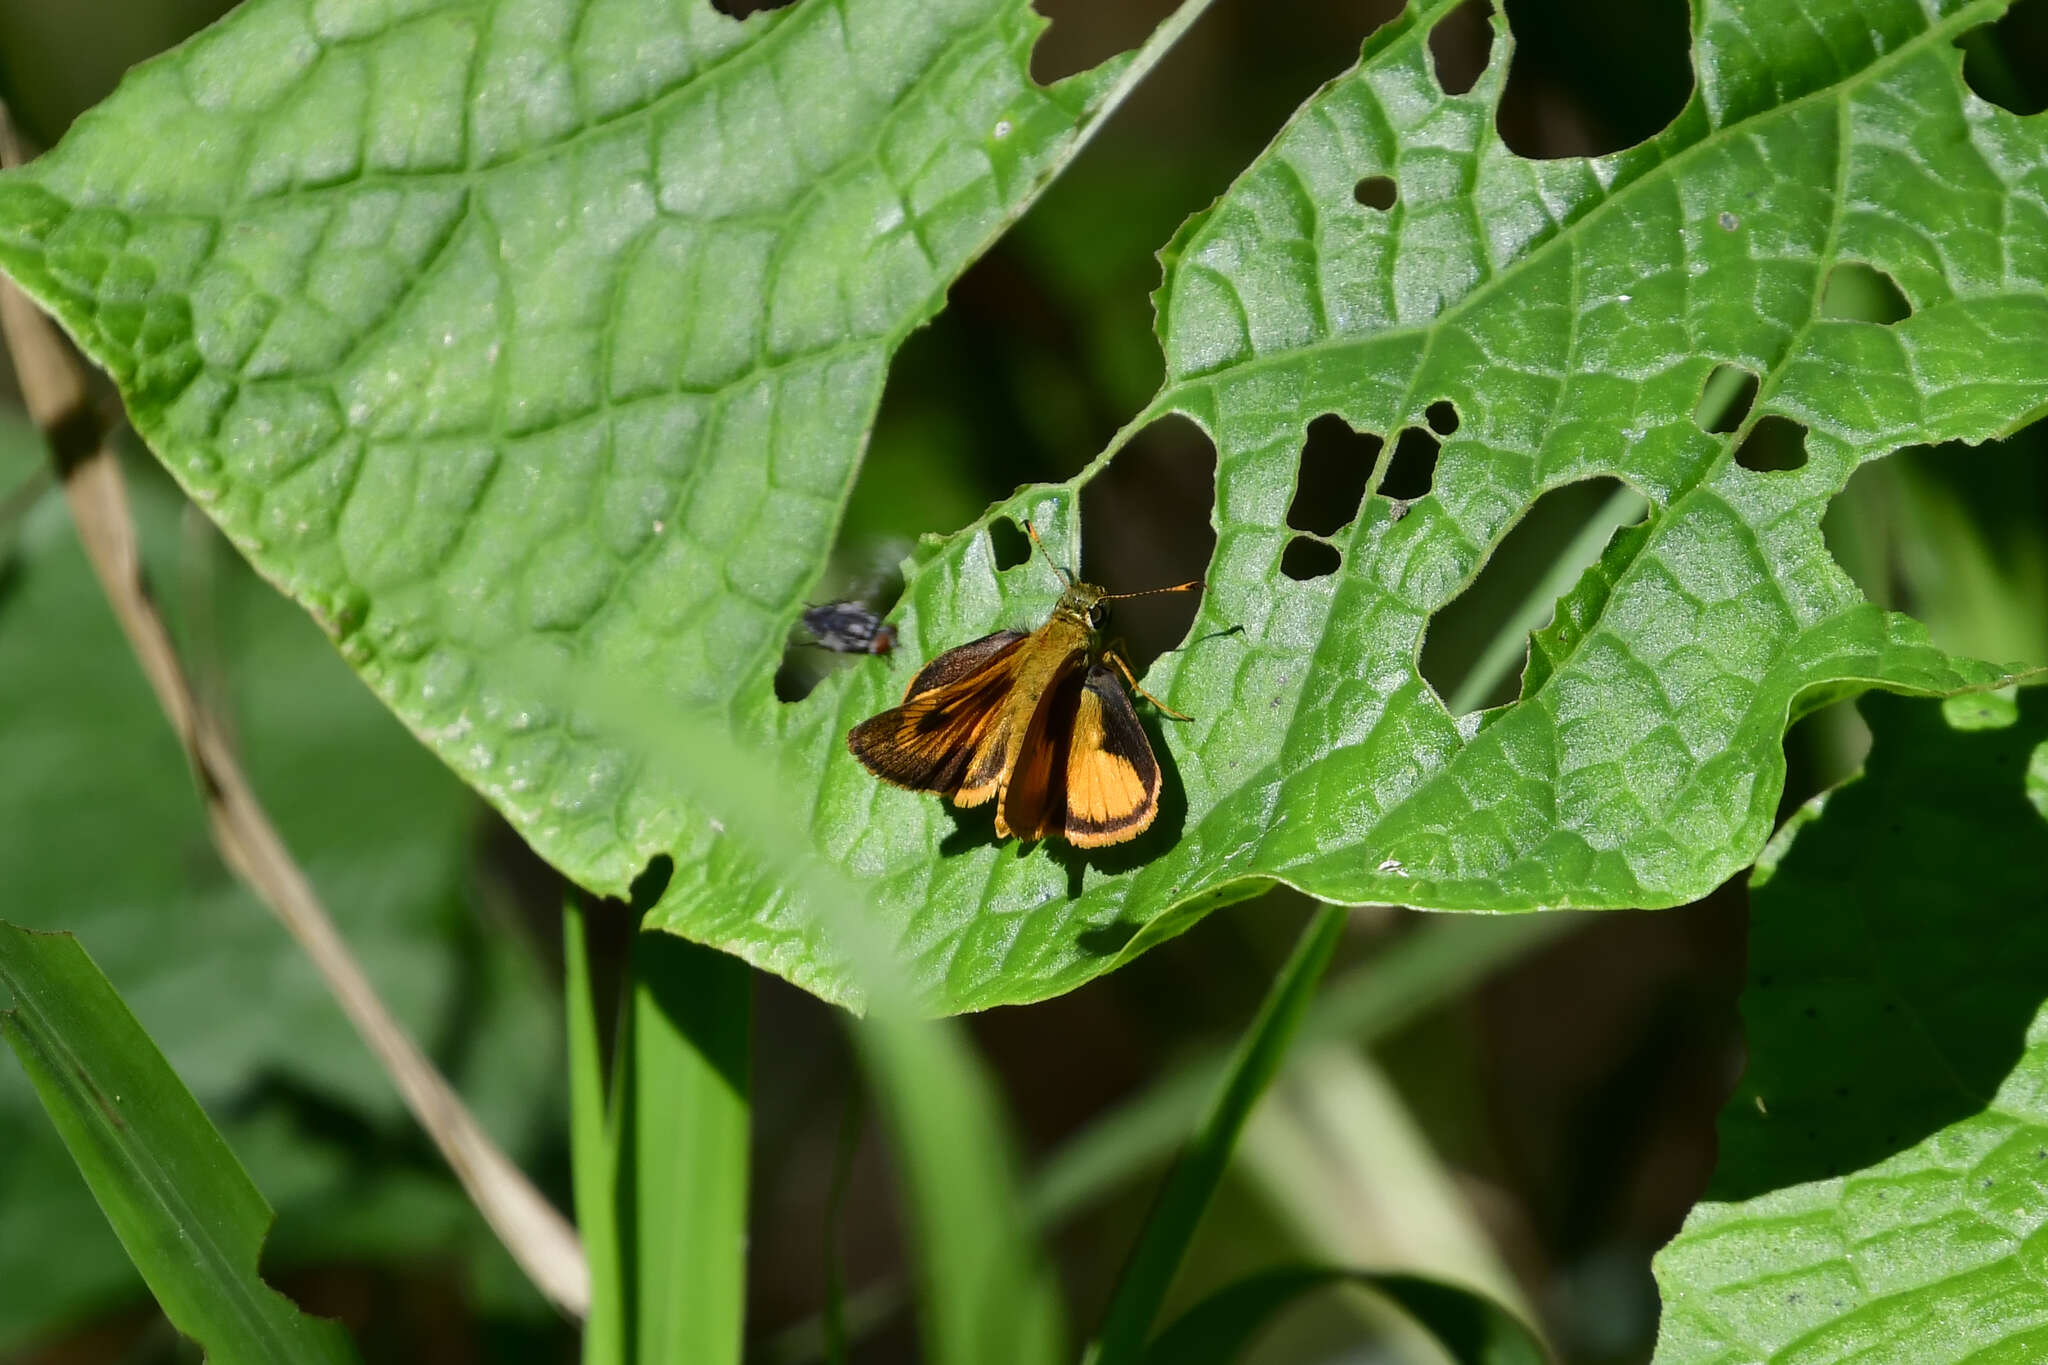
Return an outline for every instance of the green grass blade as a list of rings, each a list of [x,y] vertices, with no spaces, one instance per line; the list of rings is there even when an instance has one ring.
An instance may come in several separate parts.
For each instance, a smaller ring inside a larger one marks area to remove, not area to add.
[[[1153,1322],[1227,1164],[1246,1117],[1277,1071],[1302,1021],[1314,989],[1329,962],[1349,910],[1327,905],[1316,912],[1240,1043],[1228,1077],[1197,1134],[1169,1176],[1115,1290],[1091,1359],[1101,1365],[1138,1361]]]
[[[920,1319],[925,1357],[935,1365],[1038,1365],[1064,1359],[1064,1325],[1055,1286],[1024,1216],[1010,1158],[1011,1142],[994,1084],[957,1026],[882,1016],[855,1026],[855,1038],[895,1142],[917,1247]]]
[[[1469,1288],[1418,1276],[1366,1272],[1331,1266],[1303,1265],[1277,1268],[1238,1280],[1199,1302],[1161,1334],[1144,1356],[1145,1365],[1228,1365],[1273,1317],[1303,1295],[1338,1284],[1357,1284],[1394,1304],[1431,1334],[1455,1365],[1542,1365],[1547,1355],[1525,1323],[1505,1307]]]
[[[741,1359],[750,1122],[751,970],[726,954],[666,935],[637,934],[631,954],[631,1006],[620,1121],[617,1201],[631,1358],[638,1365],[724,1365]]]
[[[563,912],[566,1031],[570,1093],[570,1128],[573,1188],[578,1227],[591,1277],[591,1310],[584,1327],[583,1365],[625,1365],[624,1304],[615,1198],[615,1152],[607,1106],[607,1091],[581,893],[571,890],[564,898]]]
[[[197,1103],[84,949],[69,934],[40,934],[0,923],[0,994],[12,998],[0,1026],[118,1237],[173,1326],[202,1346],[213,1365],[293,1365],[355,1361],[355,1353],[339,1325],[306,1315],[260,1280],[257,1263],[273,1216],[270,1208]]]

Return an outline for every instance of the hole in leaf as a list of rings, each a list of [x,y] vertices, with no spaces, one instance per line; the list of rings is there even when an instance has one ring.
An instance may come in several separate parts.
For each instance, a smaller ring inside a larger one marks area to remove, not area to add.
[[[1868,599],[1883,609],[1905,612],[1927,622],[1936,645],[1951,652],[1987,659],[2043,659],[2048,651],[2048,548],[2041,529],[2048,524],[2048,421],[2039,421],[2009,436],[1974,446],[1956,442],[1911,447],[1859,466],[1827,508],[1820,527],[1829,553]]]
[[[1383,445],[1378,436],[1353,430],[1340,416],[1326,413],[1309,424],[1301,456],[1295,493],[1287,515],[1287,524],[1294,529],[1330,537],[1355,519],[1369,478]]]
[[[1386,176],[1371,176],[1360,180],[1354,188],[1354,199],[1361,205],[1372,210],[1385,211],[1391,209],[1398,198],[1397,186],[1391,178]]]
[[[1460,422],[1459,414],[1453,403],[1448,398],[1432,402],[1426,410],[1426,418],[1430,429],[1439,436],[1449,436],[1458,430]]]
[[[1190,419],[1173,414],[1140,431],[1082,491],[1084,578],[1112,592],[1135,592],[1206,577],[1216,542],[1213,524],[1215,451],[1204,431]],[[1156,655],[1185,641],[1203,594],[1188,592],[1143,596],[1113,603],[1107,633],[1127,642],[1129,660],[1142,671]],[[1053,585],[1049,585],[1046,607],[1050,610]]]
[[[824,675],[824,667],[810,664],[797,651],[800,644],[793,642],[785,648],[784,658],[773,676],[773,692],[778,701],[786,704],[801,701],[811,693]]]
[[[1714,434],[1726,434],[1737,430],[1748,416],[1759,388],[1759,376],[1745,367],[1723,362],[1708,375],[1694,413],[1694,422],[1704,431]]]
[[[1532,605],[1529,595],[1551,567],[1573,550],[1579,551],[1574,569],[1593,563],[1607,542],[1605,535],[1589,545],[1573,544],[1623,484],[1610,476],[1577,481],[1543,493],[1502,537],[1472,582],[1457,597],[1436,612],[1428,624],[1418,666],[1423,677],[1448,704],[1485,659],[1489,670],[1496,665],[1487,656],[1496,638],[1509,631],[1525,641],[1510,667],[1475,701],[1459,698],[1467,712],[1502,705],[1518,696],[1527,655],[1526,637],[1532,627],[1554,619],[1555,599]],[[1542,613],[1541,622],[1527,622],[1537,609]]]
[[[996,518],[988,528],[994,564],[998,571],[1004,571],[1017,567],[1031,558],[1032,549],[1029,537],[1019,525],[1007,518]]]
[[[1297,581],[1308,581],[1334,574],[1341,564],[1341,555],[1335,548],[1322,541],[1306,536],[1297,536],[1288,543],[1281,558],[1281,569],[1286,576]]]
[[[1411,501],[1429,494],[1440,448],[1438,439],[1427,429],[1411,426],[1400,433],[1377,490],[1380,495],[1398,501]]]
[[[1970,29],[1956,40],[1965,53],[1962,76],[1977,96],[2016,115],[2029,116],[2048,110],[2048,63],[2041,55],[2048,52],[2048,0],[2020,0],[1996,22]]]
[[[1168,0],[1125,0],[1121,3],[1105,4],[1097,0],[1034,0],[1033,7],[1051,23],[1032,50],[1029,68],[1032,80],[1047,85],[1099,65],[1104,61],[1140,46],[1175,6]]]
[[[785,8],[796,0],[711,0],[712,7],[719,12],[735,19],[746,19],[753,14]]]
[[[1490,17],[1492,7],[1489,0],[1466,0],[1431,28],[1428,43],[1438,84],[1447,96],[1458,96],[1470,92],[1489,62],[1493,38]]]
[[[1635,145],[1657,134],[1677,116],[1695,88],[1691,62],[1691,17],[1686,0],[1641,0],[1628,4],[1588,4],[1583,0],[1505,0],[1506,17],[1515,42],[1496,117],[1497,129],[1508,148],[1522,156],[1536,159],[1604,155]]]
[[[1863,768],[1871,746],[1871,733],[1859,712],[1853,695],[1820,706],[1796,718],[1787,729],[1783,741],[1787,770],[1774,821],[1780,826],[1811,798],[1830,790]]]
[[[1911,305],[1893,278],[1888,274],[1861,262],[1843,261],[1831,268],[1819,305],[1819,316],[1888,325],[1904,320],[1912,314]]]
[[[1736,464],[1756,472],[1784,472],[1803,468],[1807,461],[1806,442],[1807,431],[1804,425],[1776,414],[1763,417],[1754,425],[1735,453]]]

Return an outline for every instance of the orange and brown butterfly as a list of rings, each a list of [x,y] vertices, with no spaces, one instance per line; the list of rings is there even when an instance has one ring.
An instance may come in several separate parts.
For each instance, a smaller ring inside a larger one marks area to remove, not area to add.
[[[912,678],[902,703],[861,723],[848,733],[848,747],[875,775],[898,786],[943,795],[962,808],[995,802],[995,831],[1029,841],[1057,836],[1084,848],[1130,841],[1149,827],[1157,813],[1161,774],[1150,744],[1112,664],[1136,691],[1175,719],[1190,719],[1142,691],[1118,650],[1103,643],[1104,602],[1143,594],[1109,594],[1053,564],[1065,587],[1048,621],[1034,632],[1002,629],[939,655]],[[1151,592],[1198,591],[1204,584],[1193,580]]]

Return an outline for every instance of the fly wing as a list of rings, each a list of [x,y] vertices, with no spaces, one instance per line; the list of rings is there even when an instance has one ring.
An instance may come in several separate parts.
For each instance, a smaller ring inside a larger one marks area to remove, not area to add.
[[[986,767],[990,751],[1002,752],[1008,724],[1006,703],[1014,679],[1013,657],[1026,635],[1004,630],[938,656],[914,680],[904,703],[858,724],[848,734],[848,749],[877,776],[901,787],[950,795],[958,805],[979,804],[995,791],[994,779],[969,778]]]
[[[1161,774],[1157,761],[1129,698],[1111,669],[1098,663],[1089,669],[1077,693],[1064,772],[1063,835],[1077,847],[1096,847],[1133,839],[1150,825],[1157,813]]]

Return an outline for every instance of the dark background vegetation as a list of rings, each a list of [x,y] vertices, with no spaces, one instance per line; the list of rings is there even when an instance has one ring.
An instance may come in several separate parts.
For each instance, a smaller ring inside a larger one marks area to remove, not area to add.
[[[1658,1313],[1648,1259],[1677,1228],[1713,1166],[1713,1117],[1742,1065],[1737,1015],[1747,900],[1739,879],[1692,907],[1583,916],[1470,991],[1442,1000],[1375,1048],[1371,1058],[1472,1226],[1481,1229],[1571,1362],[1647,1360]],[[1315,86],[1346,68],[1393,0],[1222,0],[1023,222],[956,285],[947,311],[901,352],[829,580],[817,594],[893,598],[892,567],[920,533],[955,529],[1019,483],[1070,477],[1150,395],[1161,373],[1149,308],[1159,245],[1226,185]],[[310,1307],[344,1316],[374,1361],[559,1361],[573,1358],[573,1335],[524,1288],[449,1193],[429,1148],[405,1124],[284,1071],[251,1073],[206,1096],[216,1109],[281,1132],[279,1153],[250,1160],[280,1208],[271,1268]],[[902,1228],[886,1150],[863,1104],[838,1017],[798,991],[759,979],[750,1330],[761,1360],[803,1359],[803,1326],[822,1306],[834,1241],[857,1305],[880,1313],[856,1360],[914,1359],[913,1330],[886,1293],[903,1269]],[[1029,1161],[1044,1157],[1189,1053],[1240,1029],[1305,918],[1300,898],[1280,893],[1224,911],[1122,971],[1054,1002],[975,1018],[972,1033],[1002,1080]],[[1927,619],[1944,645],[1993,659],[2048,659],[2048,486],[2039,427],[1992,448],[1915,450],[1860,472],[1827,523],[1837,554],[1876,600]],[[1518,42],[1498,123],[1514,150],[1535,157],[1599,154],[1653,135],[1691,93],[1684,0],[1507,0]],[[553,877],[478,805],[461,840],[462,885],[435,932],[455,947],[494,942],[510,960],[459,998],[430,1039],[464,1083],[509,1011],[552,1040],[559,970]],[[131,64],[223,11],[219,0],[5,0],[0,5],[0,87],[31,138],[47,144]],[[1086,490],[1087,577],[1122,590],[1199,576],[1208,556],[1212,451],[1189,424],[1147,430]],[[1447,693],[1527,584],[1600,502],[1595,490],[1527,517],[1475,585],[1432,625],[1424,672]],[[45,1365],[192,1359],[131,1285],[58,1304],[8,1358]],[[1240,1171],[1207,1222],[1182,1287],[1328,1244],[1271,1185]],[[1058,1229],[1054,1242],[1079,1323],[1097,1312],[1150,1193],[1138,1179]],[[1039,75],[1054,78],[1137,43],[1170,7],[1166,0],[1043,0],[1055,24],[1035,55]],[[1970,81],[1987,97],[2029,112],[2048,102],[2048,0],[2026,0],[2007,23],[1968,46]],[[1325,420],[1311,431],[1296,514],[1304,526],[1347,521],[1377,441]],[[1296,1311],[1254,1353],[1260,1361],[1377,1360],[1357,1308],[1334,1298]],[[1793,730],[1787,808],[1855,768],[1863,741],[1854,712],[1837,707]],[[1354,1228],[1366,1246],[1400,1254],[1401,1198],[1370,1150],[1336,1143],[1330,1205],[1378,1210],[1387,1226]],[[1489,57],[1483,5],[1467,4],[1435,38],[1446,81],[1475,78]],[[1141,661],[1178,643],[1192,606],[1170,597],[1132,604],[1119,621]],[[566,1206],[566,1143],[557,1106],[507,1139]],[[1416,927],[1410,912],[1360,911],[1338,967],[1361,963]],[[551,1100],[560,1090],[559,1040],[524,1050],[509,1082]],[[316,1156],[335,1172],[317,1197],[279,1197],[264,1171]],[[107,1255],[104,1226],[46,1228],[49,1257]],[[862,666],[794,650],[781,685],[799,693],[823,666]],[[332,776],[305,765],[265,785],[273,802]],[[1426,488],[1430,442],[1418,434],[1396,463]],[[30,708],[0,718],[0,753],[40,724]],[[222,873],[202,846],[169,879],[216,881]],[[614,906],[604,928],[614,954],[625,941],[627,910]],[[36,1312],[1,1281],[0,1304],[18,1324]],[[390,1210],[337,1225],[338,1200]],[[273,1027],[255,994],[235,1029]],[[7,567],[0,562],[0,637],[11,628]],[[192,936],[176,946],[204,966],[210,943]]]

